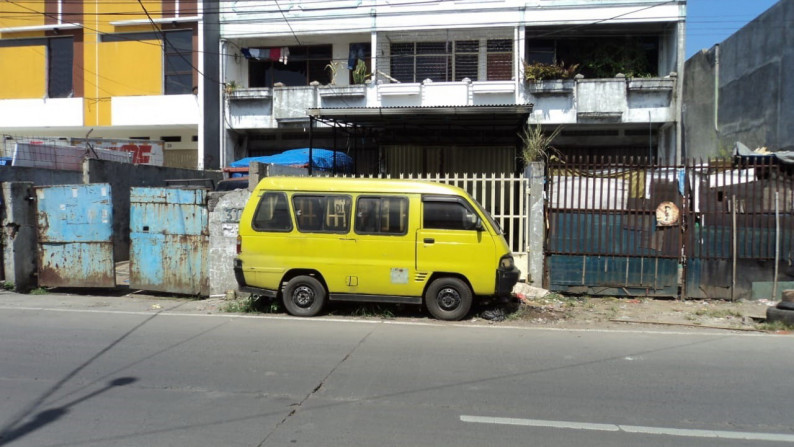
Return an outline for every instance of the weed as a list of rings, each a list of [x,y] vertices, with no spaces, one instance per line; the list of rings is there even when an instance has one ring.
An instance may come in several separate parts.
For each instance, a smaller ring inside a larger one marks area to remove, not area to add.
[[[33,289],[29,292],[32,295],[45,295],[49,293],[49,292],[46,288],[40,287],[39,288]]]
[[[3,289],[8,290],[13,290],[15,286],[14,283],[5,281],[2,284]]]
[[[391,308],[389,307],[378,304],[364,304],[356,307],[352,312],[352,316],[363,317],[369,317],[385,319],[391,319],[396,318]]]
[[[777,321],[773,322],[767,322],[758,324],[757,327],[759,330],[771,332],[786,331],[790,331],[794,330],[794,326],[793,326],[781,321]]]
[[[729,309],[698,309],[694,314],[698,316],[703,316],[711,318],[726,318],[731,317],[742,318],[743,314],[738,311]]]
[[[230,301],[221,307],[221,311],[233,313],[279,313],[282,311],[280,302],[276,300],[270,300],[264,297],[252,295],[246,298]]]

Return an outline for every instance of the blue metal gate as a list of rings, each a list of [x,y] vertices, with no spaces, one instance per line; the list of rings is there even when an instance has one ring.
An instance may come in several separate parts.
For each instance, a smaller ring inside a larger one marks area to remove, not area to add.
[[[130,287],[154,291],[205,296],[209,294],[208,267],[207,259],[209,240],[207,200],[207,191],[203,189],[183,189],[136,187],[131,189],[130,207]]]
[[[115,287],[115,269],[112,236],[112,224],[113,218],[110,184],[89,184],[36,187],[38,246],[37,254],[39,271],[38,278],[39,286],[56,287]]]

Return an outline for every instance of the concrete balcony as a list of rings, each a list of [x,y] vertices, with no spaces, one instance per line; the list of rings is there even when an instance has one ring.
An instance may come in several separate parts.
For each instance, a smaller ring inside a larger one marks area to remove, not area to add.
[[[134,96],[118,97],[111,97],[112,126],[167,125],[189,125],[198,126],[201,114],[197,96],[191,94],[183,95]]]
[[[84,125],[84,98],[38,98],[36,99],[14,99],[0,100],[0,128],[47,127],[79,127]]]
[[[529,82],[525,85],[523,94],[527,102],[534,103],[533,116],[534,121],[552,124],[605,124],[646,123],[650,121],[655,123],[672,122],[675,117],[673,95],[677,80],[675,75],[663,78],[651,78],[627,79],[621,76],[613,78],[597,79],[550,80]]]

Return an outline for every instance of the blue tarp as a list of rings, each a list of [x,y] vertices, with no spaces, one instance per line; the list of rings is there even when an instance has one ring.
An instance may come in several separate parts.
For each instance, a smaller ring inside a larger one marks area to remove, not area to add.
[[[248,167],[251,162],[270,163],[283,166],[304,167],[308,167],[309,159],[309,148],[299,148],[285,151],[279,154],[267,156],[251,157],[244,158],[230,163],[230,167]],[[312,169],[322,171],[332,172],[336,165],[336,172],[345,173],[353,172],[353,161],[351,157],[342,152],[324,149],[314,148],[312,151]]]

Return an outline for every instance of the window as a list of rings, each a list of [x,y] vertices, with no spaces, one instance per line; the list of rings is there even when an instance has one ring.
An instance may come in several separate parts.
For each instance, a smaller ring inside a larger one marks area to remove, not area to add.
[[[404,197],[360,197],[357,201],[356,210],[355,233],[363,234],[403,235],[407,233],[408,215],[408,200]]]
[[[65,98],[73,96],[73,37],[65,38],[52,38],[47,40],[47,61],[48,97],[53,98]]]
[[[192,41],[192,30],[175,31],[165,32],[163,45],[164,55],[164,90],[166,95],[185,94],[190,94],[193,90],[192,52],[193,48]]]
[[[610,78],[621,72],[628,77],[657,76],[659,69],[659,38],[655,36],[637,35],[626,34],[622,36],[596,36],[584,38],[539,39],[527,38],[527,63],[560,64],[567,67],[578,65],[578,72],[589,78]]]
[[[423,228],[432,229],[471,230],[475,230],[478,219],[477,214],[473,212],[470,208],[457,201],[451,201],[445,200],[441,201],[429,200],[423,201]]]
[[[284,193],[272,192],[266,192],[261,197],[253,218],[252,227],[258,231],[268,231],[287,232],[292,230],[292,223],[289,211],[287,198]]]
[[[427,79],[438,82],[460,81],[466,78],[474,81],[479,80],[479,67],[481,44],[480,40],[464,40],[466,41],[439,42],[392,43],[390,47],[391,57],[391,76],[402,82],[420,82]],[[512,68],[513,48],[511,39],[483,40],[485,46],[487,80],[512,79]]]
[[[349,222],[352,200],[350,196],[334,195],[297,195],[293,197],[293,202],[298,230],[302,232],[320,232],[347,233],[349,229]]]
[[[326,84],[330,83],[330,73],[326,67],[332,61],[332,45],[314,45],[277,48],[257,49],[248,53],[260,56],[248,58],[249,80],[249,87],[272,87],[275,83],[280,82],[287,86],[305,86],[314,81]],[[289,49],[287,53],[283,52],[285,48]]]
[[[502,39],[498,40],[487,40],[487,80],[508,80],[512,79],[513,63],[513,42],[509,39]]]

